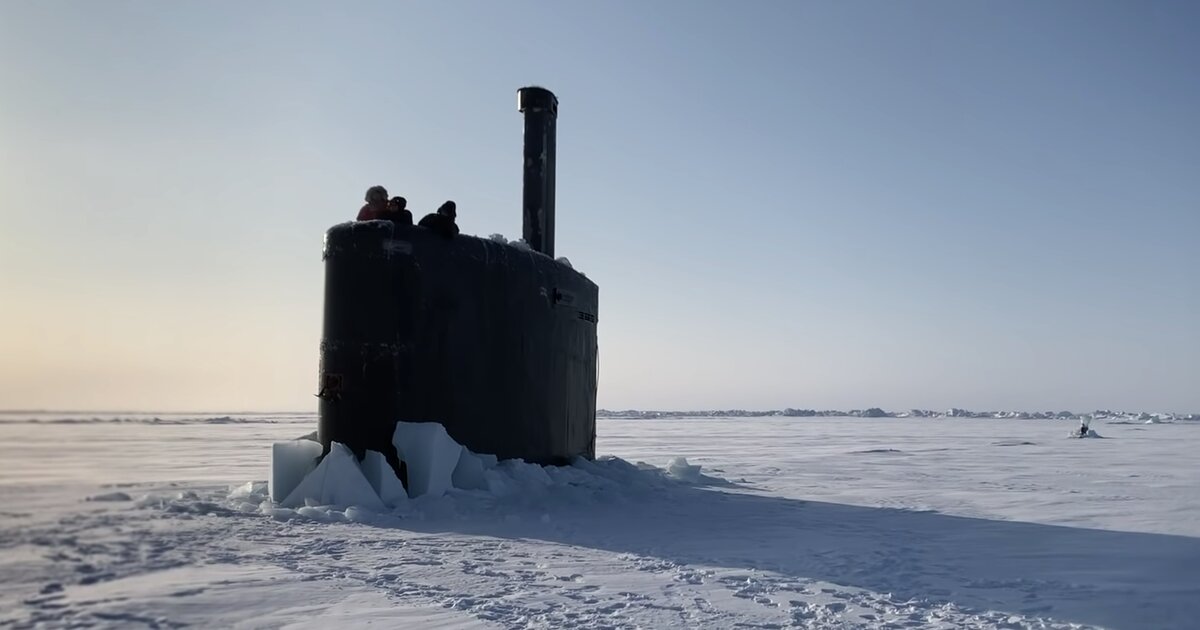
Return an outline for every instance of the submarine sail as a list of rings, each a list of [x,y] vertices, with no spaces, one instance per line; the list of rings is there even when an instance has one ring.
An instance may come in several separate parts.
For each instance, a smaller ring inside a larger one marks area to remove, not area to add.
[[[326,231],[323,254],[325,270],[324,315],[320,348],[318,437],[327,453],[333,441],[344,443],[360,454],[366,449],[384,452],[396,466],[391,440],[396,421],[435,421],[444,425],[451,437],[473,451],[544,464],[563,464],[575,457],[594,458],[597,366],[598,285],[553,256],[557,98],[544,88],[524,88],[518,92],[519,107],[525,118],[523,233],[529,248],[465,235],[447,239],[431,230],[379,220],[342,223]]]

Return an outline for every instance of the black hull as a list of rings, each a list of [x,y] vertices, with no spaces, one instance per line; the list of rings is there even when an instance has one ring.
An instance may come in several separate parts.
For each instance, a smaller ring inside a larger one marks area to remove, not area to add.
[[[325,243],[325,300],[320,369],[319,438],[327,451],[332,440],[345,443],[358,452],[369,449],[392,455],[391,437],[397,421],[440,421],[455,440],[476,452],[546,464],[563,464],[576,457],[594,458],[597,379],[598,286],[571,268],[542,254],[467,235],[447,240],[424,228],[397,226],[385,221],[343,223],[328,230]]]

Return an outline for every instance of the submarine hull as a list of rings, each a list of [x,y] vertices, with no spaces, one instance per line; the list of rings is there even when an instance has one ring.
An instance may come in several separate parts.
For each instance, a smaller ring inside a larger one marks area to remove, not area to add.
[[[339,224],[329,229],[324,240],[325,305],[320,356],[318,436],[327,451],[332,440],[344,443],[356,451],[377,450],[395,460],[391,440],[396,421],[435,421],[444,425],[451,437],[473,451],[544,464],[563,464],[576,457],[594,458],[597,379],[598,286],[583,275],[545,255],[500,242],[468,236],[447,239],[425,228],[396,225],[385,220]]]

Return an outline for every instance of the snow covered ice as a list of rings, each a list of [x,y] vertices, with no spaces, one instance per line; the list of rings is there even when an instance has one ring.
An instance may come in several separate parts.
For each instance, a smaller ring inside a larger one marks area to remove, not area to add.
[[[258,416],[211,422],[30,423],[23,416],[0,416],[0,455],[8,463],[0,487],[0,626],[360,627],[539,628],[545,627],[1010,628],[1193,628],[1200,615],[1200,471],[1192,464],[1200,439],[1200,423],[1092,424],[1106,439],[1063,439],[1079,422],[1036,420],[811,418],[600,420],[597,444],[603,458],[556,469],[457,452],[455,459],[433,458],[450,480],[442,495],[426,494],[385,506],[379,456],[356,462],[348,449],[334,448],[320,496],[331,500],[282,508],[267,492],[273,445],[311,430],[314,417]],[[87,500],[119,492],[132,500]]]

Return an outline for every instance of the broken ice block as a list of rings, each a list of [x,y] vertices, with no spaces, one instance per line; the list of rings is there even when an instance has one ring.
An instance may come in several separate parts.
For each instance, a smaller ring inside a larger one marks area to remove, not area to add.
[[[441,424],[434,422],[398,422],[392,439],[399,457],[407,466],[408,496],[415,497],[426,494],[440,496],[453,487],[452,476],[464,448],[452,439]]]
[[[469,450],[463,447],[458,462],[452,474],[452,483],[455,488],[468,490],[475,489],[486,489],[487,485],[484,475],[484,468],[483,461]]]
[[[355,506],[378,511],[384,510],[384,504],[361,470],[352,451],[344,444],[333,442],[329,453],[312,472],[308,474],[280,505],[284,507],[305,507],[307,499],[318,505]]]
[[[269,490],[271,500],[278,502],[286,498],[317,465],[317,461],[323,449],[319,443],[303,439],[281,442],[275,442],[272,446],[271,472]]]
[[[408,501],[406,490],[395,472],[382,453],[368,450],[360,466],[364,475],[385,505],[389,507],[395,507]]]

